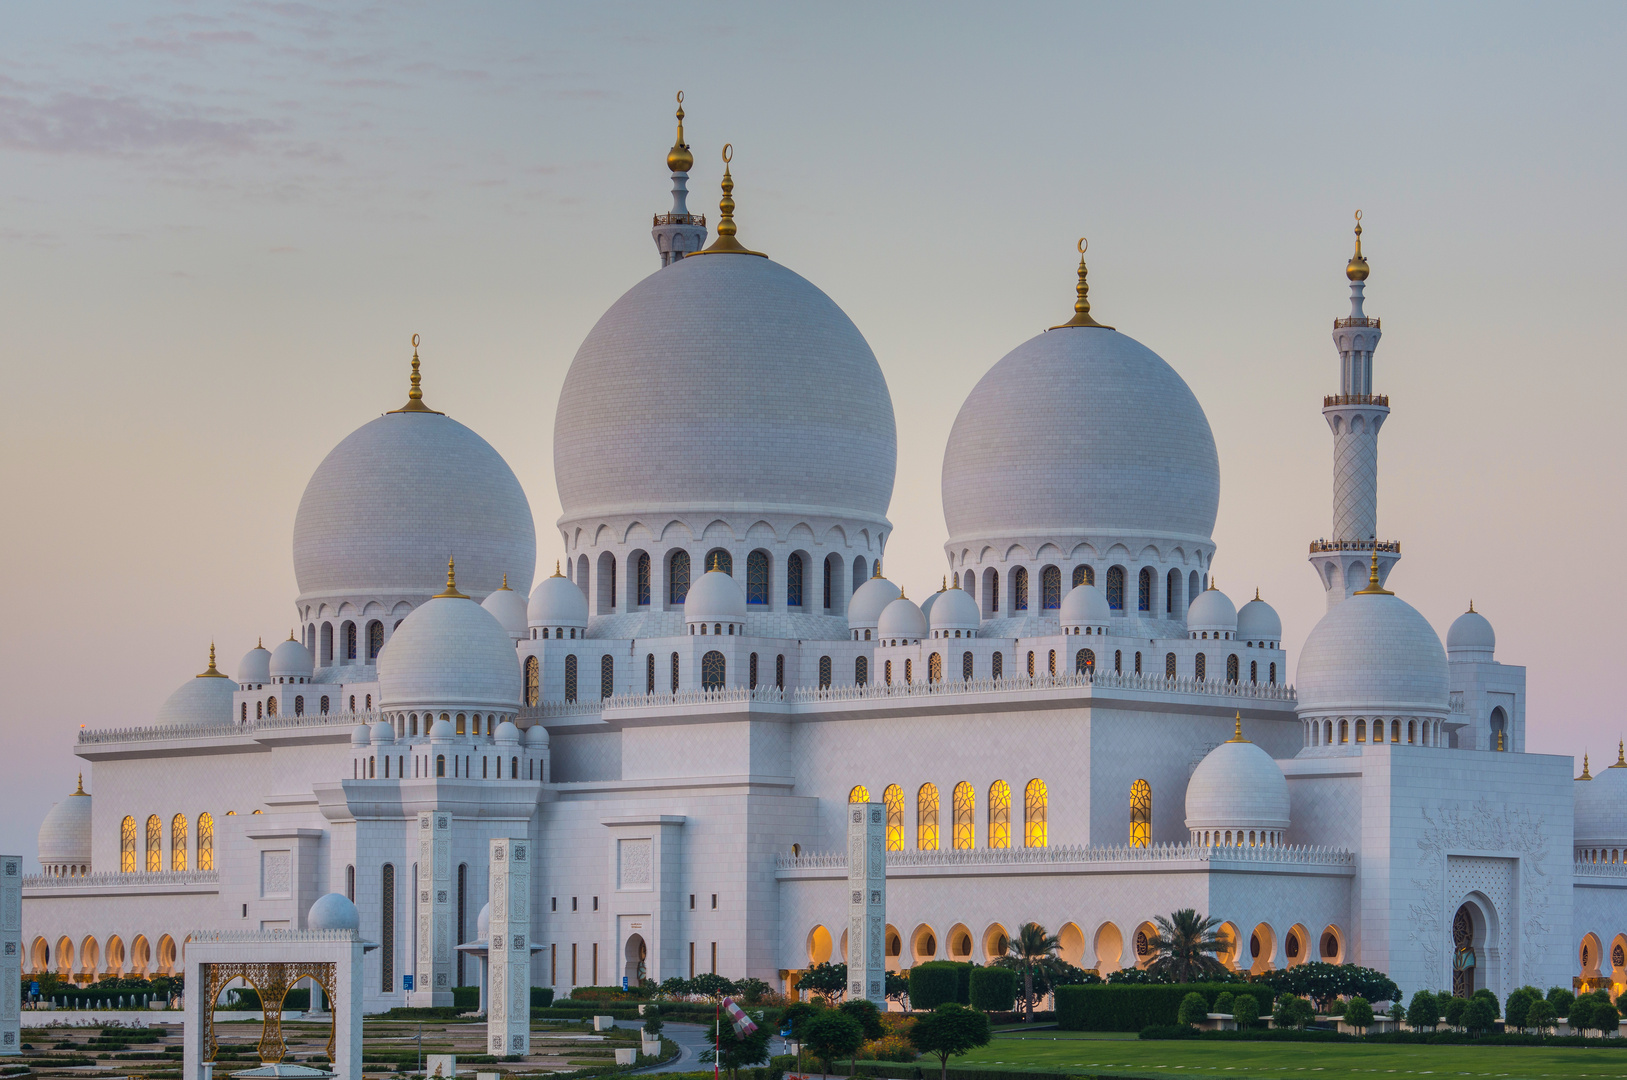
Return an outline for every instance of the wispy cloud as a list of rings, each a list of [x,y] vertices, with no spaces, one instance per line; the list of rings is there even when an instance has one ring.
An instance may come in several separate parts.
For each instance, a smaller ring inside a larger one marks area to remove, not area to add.
[[[221,118],[190,107],[166,104],[129,95],[92,91],[60,91],[41,96],[0,92],[0,147],[44,153],[123,157],[165,151],[235,153],[253,149],[261,138],[281,126],[271,121],[252,118]]]

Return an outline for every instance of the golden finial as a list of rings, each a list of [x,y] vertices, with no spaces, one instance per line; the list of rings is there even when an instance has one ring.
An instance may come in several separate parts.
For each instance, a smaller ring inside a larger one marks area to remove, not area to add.
[[[1497,750],[1501,752],[1505,751],[1504,733],[1503,730],[1499,729],[1497,743]],[[1627,767],[1626,763],[1621,767]]]
[[[446,587],[444,591],[432,598],[469,598],[457,589],[455,583],[455,560],[449,555]]]
[[[420,361],[418,355],[419,335],[415,333],[412,337],[413,355],[411,361],[410,387],[407,404],[391,413],[428,413],[436,415],[445,415],[427,407],[423,402],[423,396],[421,388]]]
[[[210,677],[217,678],[226,678],[227,676],[217,670],[216,663],[216,653],[215,644],[211,642],[209,653],[209,659],[208,666],[205,671],[199,674],[198,678]]]
[[[1468,609],[1468,613],[1475,613],[1474,603],[1471,597]]]
[[[722,184],[723,195],[720,204],[720,218],[717,228],[718,238],[708,247],[694,254],[729,253],[755,255],[766,258],[766,254],[748,249],[736,239],[737,228],[733,218],[735,203],[732,197],[734,185],[729,165],[732,160],[732,144],[726,144],[722,153],[725,169]]]
[[[263,637],[257,637],[257,649],[264,650],[263,641]]]
[[[952,589],[960,589],[959,578],[958,573],[953,573],[949,575],[949,587]]]
[[[948,582],[947,575],[941,577],[940,592],[946,591],[948,587]]]
[[[83,790],[83,775],[81,771],[78,775],[78,780],[76,790],[72,795],[79,796],[86,796],[89,794]]]
[[[506,572],[504,572],[502,576],[502,583],[498,591],[512,591],[508,585]]]
[[[1367,587],[1356,591],[1355,595],[1395,595],[1391,591],[1384,589],[1380,583],[1378,567],[1377,546],[1375,540],[1371,561],[1369,582]]]
[[[720,560],[720,553],[714,551],[712,565],[709,571],[721,571]]]
[[[902,587],[900,593],[899,599],[908,599]]]
[[[293,628],[291,628],[288,640],[293,642],[295,639],[295,633]]]
[[[683,122],[685,114],[682,104],[684,97],[683,91],[679,90],[676,96],[678,107],[676,111],[677,127],[675,142],[668,154],[666,161],[670,171],[687,173],[693,164],[693,155],[684,140]]]
[[[1244,738],[1241,731],[1240,710],[1234,714],[1234,736],[1227,742],[1236,743],[1245,743],[1251,741]]]
[[[1084,255],[1088,248],[1088,239],[1080,238],[1077,247],[1080,254],[1080,259],[1077,271],[1076,300],[1074,307],[1075,314],[1068,322],[1049,328],[1056,329],[1074,327],[1088,327],[1114,329],[1098,322],[1091,317],[1088,296],[1088,271]]]
[[[1360,223],[1362,216],[1362,211],[1358,209],[1355,213],[1355,251],[1347,266],[1347,278],[1354,282],[1361,282],[1366,280],[1369,274],[1368,264],[1362,253],[1361,246],[1361,240],[1362,228]]]
[[[1589,772],[1588,754],[1584,753],[1584,768],[1582,774],[1578,779],[1581,780],[1591,780],[1592,778]]]
[[[1257,585],[1256,591],[1256,595],[1254,599],[1257,601],[1261,601],[1260,589]]]
[[[560,561],[556,559],[556,568],[553,577],[562,577],[560,566]]]
[[[1618,741],[1618,761],[1609,768],[1627,768],[1627,756],[1624,756],[1624,744]]]

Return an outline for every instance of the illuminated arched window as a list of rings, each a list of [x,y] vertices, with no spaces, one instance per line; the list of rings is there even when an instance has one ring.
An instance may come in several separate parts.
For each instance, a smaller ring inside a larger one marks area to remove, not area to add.
[[[537,655],[527,657],[524,667],[524,700],[527,706],[535,706],[539,704],[540,698],[540,663]]]
[[[1012,574],[1012,588],[1013,610],[1022,611],[1028,610],[1028,573],[1025,567],[1017,567]]]
[[[989,797],[987,838],[989,848],[1009,848],[1011,843],[1011,789],[1005,780],[997,780],[990,786]]]
[[[1036,673],[1035,653],[1032,651],[1027,652],[1027,674],[1029,678],[1033,678]]]
[[[1138,779],[1132,785],[1130,793],[1130,814],[1129,843],[1131,847],[1146,847],[1150,845],[1151,827],[1151,799],[1150,786],[1146,780]]]
[[[962,781],[953,788],[953,818],[954,822],[953,845],[955,849],[972,849],[975,845],[975,797],[974,790],[969,782]]]
[[[939,845],[939,797],[937,787],[931,783],[925,783],[919,789],[917,803],[917,849],[922,850],[937,850]]]
[[[1025,847],[1046,847],[1048,843],[1048,829],[1047,822],[1048,800],[1047,788],[1043,780],[1036,778],[1029,782],[1025,790]]]
[[[1093,649],[1081,649],[1076,652],[1075,669],[1077,674],[1092,674],[1096,663]]]
[[[1061,577],[1060,570],[1054,566],[1048,566],[1042,569],[1042,609],[1047,610],[1059,609],[1061,600]]]
[[[726,660],[722,653],[714,650],[706,653],[702,659],[702,687],[706,690],[716,690],[724,687],[726,675]]]
[[[889,686],[893,684],[892,669],[892,661],[889,659],[884,662],[884,683]]]
[[[894,784],[888,786],[884,791],[883,799],[886,811],[886,848],[890,851],[900,851],[904,849],[904,793],[899,785]]]
[[[1226,664],[1226,679],[1228,682],[1235,683],[1239,681],[1239,659],[1235,653],[1228,656]]]
[[[641,606],[650,606],[652,593],[651,572],[651,561],[649,555],[641,552],[637,557],[635,565],[636,585],[636,603]]]
[[[602,699],[610,697],[614,694],[614,658],[609,654],[604,654],[601,659],[601,682],[600,691]]]
[[[857,785],[850,791],[849,800],[849,804],[869,803],[870,797],[867,787],[863,785]]]
[[[271,696],[266,701],[266,710],[268,718],[276,718],[278,709],[277,697]]]
[[[137,857],[137,831],[135,819],[131,816],[126,816],[121,822],[121,873],[134,873],[138,870]]]
[[[804,562],[800,553],[792,553],[787,561],[787,607],[801,607],[803,603],[804,571]]]
[[[574,703],[577,699],[577,657],[569,654],[566,658],[565,667],[565,701]]]
[[[1095,585],[1095,577],[1093,568],[1087,565],[1075,566],[1072,575],[1072,585],[1076,587],[1082,584]]]
[[[183,872],[188,869],[188,820],[183,814],[177,814],[172,817],[171,828],[171,871]]]
[[[929,670],[928,674],[929,682],[935,684],[941,682],[943,678],[943,664],[941,654],[934,652],[929,656]]]
[[[1124,610],[1124,569],[1120,566],[1115,566],[1108,569],[1106,594],[1110,609],[1115,610]]]
[[[679,550],[672,553],[669,562],[668,586],[669,592],[669,604],[680,605],[684,603],[689,589],[691,568],[689,553]]]
[[[855,685],[859,686],[863,686],[867,685],[868,679],[868,659],[863,656],[858,656],[855,661]]]
[[[830,689],[833,674],[831,656],[821,656],[819,663],[819,689]]]
[[[904,680],[906,684],[911,684],[913,680],[912,658],[906,658],[904,662]]]
[[[770,563],[768,554],[763,551],[754,551],[748,554],[746,580],[746,600],[748,605],[769,605],[770,587]]]
[[[160,818],[156,815],[150,815],[146,823],[146,872],[162,872],[162,828]]]
[[[199,870],[214,870],[213,849],[213,819],[209,813],[205,812],[199,815],[197,827],[197,846],[198,854],[197,861]]]
[[[1049,651],[1048,658],[1048,675],[1054,677],[1057,673],[1057,654],[1055,649]]]

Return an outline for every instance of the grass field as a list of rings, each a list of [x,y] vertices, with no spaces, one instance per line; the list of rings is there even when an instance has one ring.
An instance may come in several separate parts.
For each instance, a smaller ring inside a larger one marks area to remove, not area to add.
[[[1511,1080],[1564,1077],[1627,1077],[1627,1048],[1464,1047],[1454,1046],[1231,1042],[1139,1041],[1132,1035],[1053,1032],[1018,1036],[999,1034],[991,1044],[953,1061],[970,1066],[1082,1073],[1098,1072],[1141,1077],[1239,1077],[1359,1074],[1448,1077],[1499,1077]]]

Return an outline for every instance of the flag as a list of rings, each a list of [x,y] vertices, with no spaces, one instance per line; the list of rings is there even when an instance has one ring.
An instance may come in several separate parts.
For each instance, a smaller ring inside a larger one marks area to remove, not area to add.
[[[757,1030],[757,1026],[732,998],[725,997],[722,1004],[725,1011],[729,1014],[732,1025],[737,1035],[743,1038]]]

